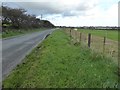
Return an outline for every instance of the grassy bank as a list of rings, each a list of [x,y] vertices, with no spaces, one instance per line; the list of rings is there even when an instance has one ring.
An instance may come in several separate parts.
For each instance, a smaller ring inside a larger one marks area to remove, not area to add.
[[[0,32],[0,40],[2,38],[2,34]]]
[[[114,30],[95,30],[83,29],[79,29],[80,32],[87,33],[91,33],[93,35],[104,37],[105,36],[109,39],[111,39],[117,41],[118,41],[118,31]]]
[[[37,29],[18,29],[20,30],[14,29],[10,29],[6,30],[7,31],[2,33],[2,38],[7,38],[13,36],[21,35],[34,32],[45,30],[45,28],[41,28]]]
[[[3,87],[8,88],[14,88],[12,87],[21,88],[36,88],[34,87],[41,88],[54,88],[69,87],[76,88],[74,87],[87,88],[100,88],[105,87],[103,88],[110,87],[116,87],[118,78],[116,74],[114,73],[117,69],[117,67],[113,64],[112,60],[103,56],[90,51],[88,48],[82,46],[70,44],[69,36],[62,31],[55,31],[52,35],[48,37],[45,41],[32,51],[32,53],[26,57],[21,65],[18,65],[16,69],[12,71],[12,72],[3,82]]]

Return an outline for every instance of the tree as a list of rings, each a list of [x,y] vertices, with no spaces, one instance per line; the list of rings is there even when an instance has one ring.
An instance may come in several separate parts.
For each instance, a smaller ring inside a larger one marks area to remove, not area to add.
[[[11,27],[16,28],[33,28],[48,27],[52,27],[55,26],[48,21],[46,20],[41,20],[37,18],[36,17],[35,15],[31,15],[27,14],[25,10],[23,9],[18,9],[14,8],[14,9],[3,6],[2,7],[2,24],[3,28],[5,23],[6,24]]]

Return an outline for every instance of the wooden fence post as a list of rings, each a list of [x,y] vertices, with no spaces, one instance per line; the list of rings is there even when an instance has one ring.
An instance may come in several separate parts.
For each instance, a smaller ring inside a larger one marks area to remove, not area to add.
[[[81,43],[81,41],[82,33],[80,32],[79,42]]]
[[[103,54],[105,51],[105,49],[106,37],[104,37],[103,46]]]
[[[70,40],[72,36],[71,35],[71,28],[70,31]]]
[[[88,37],[88,46],[90,49],[91,39],[91,34],[89,32]]]
[[[74,32],[74,36],[73,36],[75,40],[75,30],[73,30]]]
[[[79,32],[75,31],[76,32],[75,37],[76,35],[76,42],[77,40],[77,33]]]
[[[77,31],[77,39],[79,43],[79,31]]]
[[[70,45],[72,42],[72,30],[70,28]]]

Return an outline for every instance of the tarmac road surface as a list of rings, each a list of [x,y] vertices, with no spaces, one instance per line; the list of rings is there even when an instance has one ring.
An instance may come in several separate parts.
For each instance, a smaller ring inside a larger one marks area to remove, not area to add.
[[[3,81],[8,74],[9,76],[10,71],[14,69],[25,57],[29,52],[30,54],[30,51],[34,48],[41,42],[45,39],[46,35],[50,34],[56,29],[49,29],[51,30],[46,30],[38,32],[35,32],[30,34],[22,35],[6,39],[3,39],[2,42],[2,79]]]

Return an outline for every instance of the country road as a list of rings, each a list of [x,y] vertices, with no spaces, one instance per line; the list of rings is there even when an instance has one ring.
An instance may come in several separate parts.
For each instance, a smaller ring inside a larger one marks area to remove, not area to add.
[[[19,64],[26,55],[35,47],[41,42],[43,41],[47,34],[49,34],[53,32],[54,31],[52,28],[51,30],[47,30],[39,32],[35,32],[31,34],[22,35],[20,36],[11,38],[5,39],[2,40],[2,79],[4,80],[6,76],[10,73],[11,70],[15,68],[17,64]]]

